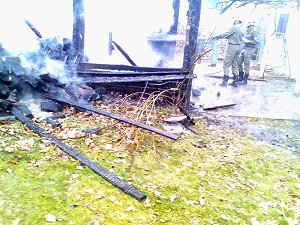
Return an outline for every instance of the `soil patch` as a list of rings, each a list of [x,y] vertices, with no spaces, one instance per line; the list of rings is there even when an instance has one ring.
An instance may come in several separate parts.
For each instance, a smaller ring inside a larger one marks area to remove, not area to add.
[[[300,121],[296,120],[275,119],[261,118],[253,118],[236,116],[232,116],[220,115],[214,113],[200,112],[196,110],[192,110],[190,113],[197,119],[202,119],[206,121],[208,125],[216,125],[222,127],[229,127],[246,133],[250,136],[254,138],[258,141],[263,141],[279,149],[282,149],[297,157],[300,159]]]

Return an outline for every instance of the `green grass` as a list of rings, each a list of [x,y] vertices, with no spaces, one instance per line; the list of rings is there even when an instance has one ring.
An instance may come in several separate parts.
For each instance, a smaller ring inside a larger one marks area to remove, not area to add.
[[[256,218],[262,225],[271,220],[276,224],[289,224],[289,220],[299,221],[300,177],[299,160],[282,151],[263,142],[252,139],[241,133],[227,127],[206,125],[204,121],[197,121],[195,128],[200,136],[189,133],[182,134],[176,142],[160,136],[145,132],[144,141],[139,142],[139,148],[135,149],[133,144],[111,140],[122,135],[119,130],[109,129],[92,138],[93,146],[89,145],[84,138],[68,140],[64,142],[74,146],[93,161],[107,170],[111,171],[147,195],[147,200],[139,201],[126,194],[84,166],[80,168],[80,163],[67,156],[54,146],[45,144],[44,139],[29,131],[17,121],[1,125],[0,156],[0,224],[8,225],[19,219],[19,224],[48,224],[45,217],[48,213],[54,216],[57,224],[196,224],[250,224],[251,218]],[[66,126],[72,121],[72,126],[76,125],[76,119],[67,119]],[[35,141],[20,145],[19,140],[31,140]],[[86,124],[80,124],[81,127],[90,127],[89,120],[85,119]],[[134,150],[136,154],[132,162],[131,154]],[[113,148],[107,149],[107,144],[111,144]],[[27,146],[31,146],[27,150],[21,149]]]

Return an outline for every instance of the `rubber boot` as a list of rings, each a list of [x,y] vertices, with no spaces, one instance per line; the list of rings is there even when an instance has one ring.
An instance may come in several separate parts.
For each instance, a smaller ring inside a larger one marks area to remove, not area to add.
[[[239,76],[235,75],[233,77],[233,82],[228,85],[230,85],[234,87],[237,87],[238,85],[238,77]]]
[[[247,85],[247,81],[249,76],[249,74],[244,74],[243,80],[239,82],[239,83],[243,85]]]
[[[229,76],[224,75],[222,83],[221,82],[220,86],[225,87],[227,87],[227,83],[228,83]]]
[[[238,80],[239,82],[243,80],[244,76],[244,72],[239,71]]]

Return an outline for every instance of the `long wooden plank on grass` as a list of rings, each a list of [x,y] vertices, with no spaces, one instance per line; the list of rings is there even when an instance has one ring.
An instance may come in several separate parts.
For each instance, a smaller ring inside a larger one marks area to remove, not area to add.
[[[44,96],[53,100],[54,100],[65,103],[69,105],[74,106],[81,109],[96,113],[102,115],[121,121],[144,129],[161,135],[169,138],[173,140],[177,140],[178,138],[178,136],[159,129],[154,127],[149,126],[145,124],[129,119],[124,117],[118,116],[114,114],[95,108],[92,107],[88,105],[83,105],[73,101],[60,98],[60,97],[49,94],[44,94]]]
[[[40,127],[36,124],[32,122],[29,118],[25,117],[20,110],[16,106],[12,106],[10,110],[12,115],[16,117],[19,120],[25,125],[36,133],[43,137],[47,138],[49,140],[63,151],[81,163],[89,168],[112,184],[120,189],[125,193],[139,200],[145,199],[146,195],[128,183],[119,178],[115,175],[106,170],[90,160],[82,154],[76,150],[65,144],[61,141],[50,134],[45,132],[45,130]]]

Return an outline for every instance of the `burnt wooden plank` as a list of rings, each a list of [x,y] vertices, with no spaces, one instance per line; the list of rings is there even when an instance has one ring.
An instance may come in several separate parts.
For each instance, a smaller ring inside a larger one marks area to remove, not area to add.
[[[98,165],[90,160],[78,151],[72,148],[61,141],[50,134],[26,117],[14,106],[10,109],[13,116],[14,116],[29,128],[41,136],[46,138],[61,149],[63,151],[72,157],[77,160],[82,164],[86,166],[100,176],[105,179],[112,184],[120,189],[125,193],[139,200],[145,199],[146,195],[128,183]]]
[[[97,83],[132,83],[136,82],[153,81],[157,82],[160,81],[172,81],[176,80],[181,81],[188,78],[194,78],[197,76],[193,75],[172,75],[162,76],[154,75],[152,76],[145,76],[129,77],[124,77],[112,76],[114,77],[102,76],[86,77],[80,78],[82,77],[74,78],[70,78],[69,81],[74,82]]]
[[[159,91],[165,91],[168,89],[172,88],[176,88],[176,83],[167,85],[159,84],[154,85],[156,86],[150,86],[153,85],[148,83],[148,85],[145,83],[144,83],[133,85],[128,85],[128,83],[124,84],[120,83],[119,84],[114,83],[110,84],[96,84],[92,85],[95,86],[99,85],[106,88],[109,91],[113,91],[127,93],[136,93],[140,92],[151,93]],[[171,91],[175,92],[179,92],[179,90],[172,89],[174,90]],[[168,93],[163,94],[166,95],[168,95]]]
[[[159,76],[176,75],[185,75],[189,74],[188,72],[174,71],[156,71],[142,72],[138,72],[122,71],[124,72],[116,71],[109,71],[86,70],[82,71],[77,71],[77,74],[80,76],[90,75],[97,76],[114,76],[114,75],[119,77],[130,76],[138,77],[139,76],[155,75]]]
[[[111,42],[115,45],[115,46],[121,53],[128,61],[132,66],[137,66],[135,62],[134,64],[134,62],[122,47],[114,41]]]
[[[37,30],[37,28],[32,25],[28,20],[25,20],[25,22],[29,27],[35,34],[37,37],[42,38],[42,37],[41,33]]]
[[[77,71],[92,70],[113,70],[126,71],[145,72],[153,72],[174,71],[186,73],[188,73],[188,70],[184,70],[180,68],[161,68],[151,67],[131,66],[127,65],[111,64],[104,64],[86,63],[79,63],[77,66]]]
[[[203,106],[203,110],[212,110],[220,108],[224,108],[231,107],[236,105],[236,103],[229,103],[220,105],[215,105],[204,107]]]
[[[53,100],[54,100],[65,103],[69,105],[74,106],[80,109],[86,110],[92,112],[105,116],[109,117],[116,120],[127,123],[134,126],[139,127],[144,129],[155,133],[171,139],[173,140],[177,140],[178,138],[178,136],[159,129],[154,127],[149,126],[145,124],[139,122],[123,117],[92,107],[88,105],[83,105],[73,101],[60,98],[60,97],[49,94],[44,94],[44,96]]]

